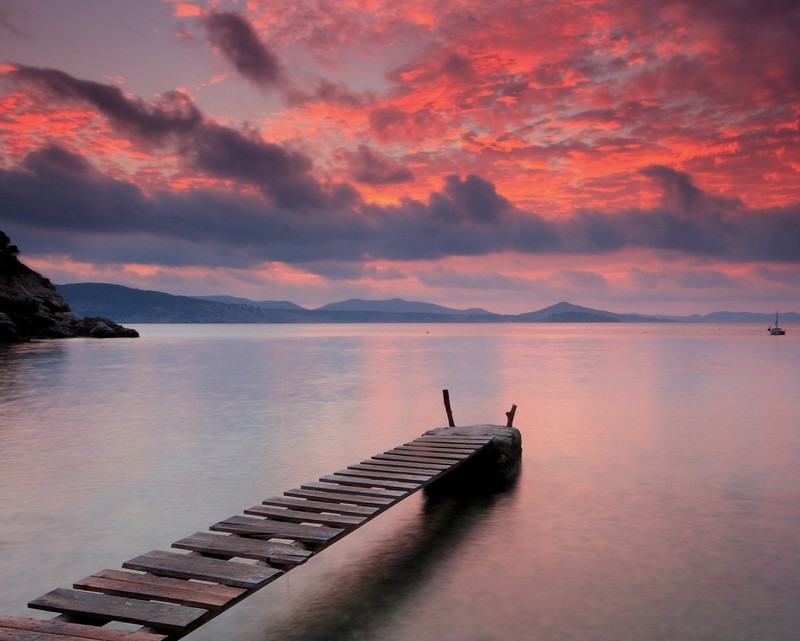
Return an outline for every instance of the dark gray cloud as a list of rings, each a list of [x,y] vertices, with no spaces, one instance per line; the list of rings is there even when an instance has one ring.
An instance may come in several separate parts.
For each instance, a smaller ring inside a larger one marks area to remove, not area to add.
[[[564,270],[559,272],[555,275],[555,279],[565,283],[572,287],[583,289],[589,289],[597,291],[608,287],[608,282],[606,278],[600,274],[590,272],[574,270]]]
[[[531,283],[530,279],[510,276],[497,272],[471,273],[437,266],[431,269],[420,270],[414,273],[419,281],[429,286],[436,287],[471,289],[516,290],[527,288]]]
[[[158,104],[148,104],[137,98],[129,98],[117,87],[92,81],[79,79],[59,70],[17,65],[14,71],[10,72],[9,77],[26,88],[37,88],[61,100],[86,103],[108,118],[116,127],[142,141],[161,143],[171,136],[185,137],[198,129],[203,123],[203,115],[187,96],[178,92],[170,92],[163,94]]]
[[[409,116],[406,112],[394,107],[381,107],[375,109],[370,112],[369,117],[370,127],[377,132],[381,133],[400,124],[405,123]]]
[[[371,131],[375,137],[381,140],[398,139],[418,139],[422,137],[436,136],[443,128],[440,119],[441,115],[426,107],[413,111],[404,111],[395,107],[379,107],[370,111],[368,118]]]
[[[741,225],[740,216],[741,204],[738,200],[715,197],[706,194],[696,187],[688,174],[663,166],[651,166],[642,170],[642,174],[649,177],[660,187],[662,194],[660,206],[651,211],[634,211],[627,215],[628,241],[648,247],[673,250],[698,255],[704,255],[721,257],[731,253],[734,244],[741,245]]]
[[[755,265],[753,271],[759,278],[776,283],[791,285],[796,285],[800,280],[800,267],[791,270],[783,269],[776,269],[768,265]]]
[[[413,174],[411,170],[390,158],[377,152],[365,145],[360,145],[357,151],[353,152],[344,151],[340,154],[348,168],[350,176],[354,181],[365,184],[376,185],[394,184],[413,181]]]
[[[21,26],[18,20],[18,16],[14,6],[9,4],[0,4],[0,32],[5,32],[17,38],[24,39],[31,39],[32,35],[27,29]]]
[[[295,210],[326,209],[330,206],[329,195],[310,173],[312,163],[306,156],[288,150],[283,147],[223,126],[207,123],[197,129],[193,136],[184,142],[183,151],[191,166],[208,176],[227,179],[258,186],[264,195],[270,197],[279,206]]]
[[[57,230],[68,233],[93,233],[123,230],[128,231],[141,228],[146,224],[142,219],[148,210],[146,198],[135,185],[108,177],[95,170],[85,159],[58,146],[52,145],[31,153],[26,157],[21,169],[0,171],[0,218],[9,223],[23,224],[33,229]]]
[[[328,209],[345,196],[352,198],[354,190],[340,187],[329,190],[324,189],[311,173],[312,163],[308,157],[273,143],[266,142],[258,136],[209,122],[187,95],[172,92],[164,95],[158,104],[149,104],[137,98],[129,98],[117,87],[79,79],[58,70],[18,66],[9,76],[20,85],[41,90],[56,98],[88,104],[110,120],[111,124],[137,141],[152,145],[167,146],[178,151],[188,169],[215,178],[229,179],[256,186],[277,205],[296,210]]]
[[[450,54],[441,66],[441,73],[446,76],[450,76],[464,81],[473,79],[475,75],[471,60],[460,55],[456,54]]]
[[[84,249],[80,259],[109,259],[112,249],[85,241],[93,235],[117,234],[114,245],[120,261],[160,258],[157,262],[247,266],[267,259],[298,263],[329,261],[362,262],[369,259],[435,259],[448,256],[471,256],[510,251],[526,253],[595,254],[642,248],[736,261],[800,262],[800,212],[796,207],[749,211],[740,201],[709,195],[697,187],[687,173],[662,166],[645,167],[641,172],[662,190],[660,204],[649,209],[630,208],[618,212],[580,211],[557,221],[519,210],[497,191],[494,184],[477,175],[447,176],[442,187],[423,201],[409,199],[392,206],[368,204],[351,184],[321,182],[314,175],[309,157],[253,134],[209,122],[188,97],[172,92],[154,104],[126,96],[118,88],[76,78],[56,70],[18,66],[10,76],[28,89],[45,91],[53,99],[90,105],[135,142],[177,152],[187,172],[230,181],[246,188],[239,193],[205,190],[145,194],[134,184],[105,175],[80,156],[56,144],[30,152],[19,167],[0,170],[0,221],[8,230],[29,230],[31,237],[19,242],[30,251],[36,247],[36,230],[52,244],[54,230],[62,230],[65,245],[73,238]],[[402,167],[365,147],[346,157],[356,179],[381,185],[408,177]],[[396,114],[386,113],[385,126],[392,127]]]
[[[220,52],[224,57],[230,61],[241,75],[252,82],[263,87],[280,84],[283,79],[279,60],[260,39],[251,24],[242,15],[232,12],[210,12],[204,20],[209,40]]]
[[[722,270],[712,269],[659,269],[652,271],[634,268],[630,270],[630,275],[639,286],[651,290],[655,290],[665,283],[695,290],[712,289],[719,287],[738,288],[741,283]]]
[[[443,193],[433,193],[430,198],[430,208],[434,217],[445,223],[454,224],[466,222],[484,224],[499,223],[503,215],[512,210],[512,205],[508,200],[498,194],[493,184],[475,175],[470,175],[464,180],[457,176],[448,176],[445,180],[445,185]]]
[[[800,211],[788,208],[748,212],[740,206],[724,209],[725,201],[704,195],[684,173],[661,167],[646,172],[663,186],[663,203],[654,209],[587,213],[583,212],[556,222],[515,209],[489,182],[477,176],[448,177],[442,190],[431,193],[427,202],[409,200],[394,206],[367,205],[352,193],[337,197],[325,192],[324,203],[327,208],[310,215],[302,210],[308,203],[299,203],[295,209],[259,195],[202,190],[145,194],[131,183],[106,176],[80,156],[61,147],[52,145],[30,153],[19,168],[0,170],[0,225],[25,252],[74,251],[77,260],[245,267],[267,260],[323,265],[328,273],[341,261],[349,274],[365,259],[431,259],[515,251],[533,254],[567,254],[608,253],[629,248],[668,250],[685,255],[719,258],[734,262],[756,260],[800,263]]]
[[[797,97],[800,86],[800,4],[794,0],[774,0],[770,2],[759,0],[654,0],[628,3],[633,16],[637,13],[639,33],[650,33],[654,42],[660,41],[662,36],[674,33],[676,20],[682,11],[685,15],[684,19],[699,26],[699,30],[707,40],[716,40],[716,48],[725,53],[712,59],[695,57],[692,61],[667,70],[677,84],[672,85],[672,92],[688,84],[700,88],[706,96],[717,87],[726,93],[725,82],[731,78],[736,78],[749,89],[748,98],[767,91],[782,104],[790,104],[790,96]],[[700,86],[704,74],[710,85]],[[725,94],[727,104],[732,97]]]
[[[284,95],[289,104],[296,106],[308,103],[323,103],[334,104],[351,109],[360,109],[375,102],[375,96],[369,92],[360,93],[352,91],[345,85],[341,83],[335,83],[325,79],[321,79],[315,82],[312,88],[292,86],[287,83],[284,88]]]
[[[211,12],[202,19],[208,36],[208,40],[236,69],[242,77],[263,88],[274,88],[279,90],[283,98],[292,106],[296,106],[308,103],[325,103],[336,104],[349,109],[359,109],[374,102],[375,98],[370,92],[361,93],[352,91],[344,83],[321,79],[299,86],[287,77],[280,59],[260,37],[250,22],[241,14],[234,12]]]

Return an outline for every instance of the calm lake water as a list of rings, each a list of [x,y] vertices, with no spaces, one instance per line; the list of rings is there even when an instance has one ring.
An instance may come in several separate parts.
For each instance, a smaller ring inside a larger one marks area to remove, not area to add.
[[[505,423],[505,411],[517,403],[516,425],[523,432],[523,470],[516,486],[502,494],[434,501],[416,494],[187,637],[199,641],[501,641],[795,641],[800,630],[800,330],[772,338],[758,325],[484,325],[142,325],[140,339],[59,341],[0,347],[0,613],[48,617],[24,606],[30,599],[153,549],[159,549],[276,494],[398,445],[446,422],[441,389],[449,389],[457,424]]]

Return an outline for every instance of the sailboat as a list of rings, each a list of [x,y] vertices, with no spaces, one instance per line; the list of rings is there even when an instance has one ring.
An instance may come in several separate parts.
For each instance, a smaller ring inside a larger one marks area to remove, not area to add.
[[[767,329],[770,335],[785,335],[786,331],[785,329],[779,326],[778,317],[778,313],[776,310],[776,316],[774,325],[770,325]]]

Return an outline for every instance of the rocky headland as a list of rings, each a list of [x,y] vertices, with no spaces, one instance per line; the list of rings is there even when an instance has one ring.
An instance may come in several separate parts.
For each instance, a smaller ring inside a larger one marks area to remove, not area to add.
[[[78,337],[109,338],[118,337],[139,337],[137,330],[124,327],[106,318],[98,317],[80,318],[70,313],[70,307],[49,280],[19,261],[19,249],[4,232],[0,231],[0,342],[16,342],[34,339],[52,339]]]

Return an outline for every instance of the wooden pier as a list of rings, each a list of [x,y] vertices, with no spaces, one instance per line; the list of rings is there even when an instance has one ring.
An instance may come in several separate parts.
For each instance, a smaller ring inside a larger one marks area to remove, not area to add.
[[[410,495],[432,484],[477,455],[495,438],[492,434],[460,435],[426,434],[412,441],[272,498],[212,525],[208,531],[196,533],[172,543],[170,551],[151,551],[124,562],[120,569],[104,569],[74,583],[72,588],[58,588],[30,602],[29,608],[58,613],[52,620],[12,616],[0,617],[0,641],[168,641],[181,638]],[[134,629],[114,625],[114,621],[141,627]]]

